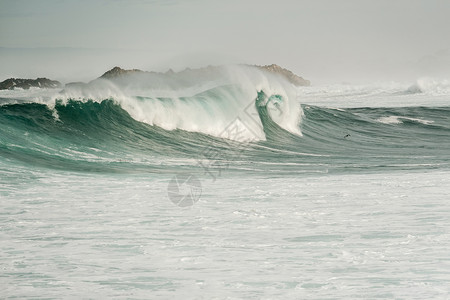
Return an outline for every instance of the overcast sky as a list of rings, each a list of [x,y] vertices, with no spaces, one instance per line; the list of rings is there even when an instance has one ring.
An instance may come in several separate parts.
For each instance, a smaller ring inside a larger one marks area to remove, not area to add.
[[[21,77],[46,76],[61,80],[87,80],[100,75],[109,68],[117,65],[128,68],[163,71],[169,68],[180,69],[188,66],[195,67],[211,64],[236,63],[267,64],[276,63],[316,82],[335,81],[340,82],[362,79],[381,79],[411,78],[419,76],[437,76],[450,77],[450,0],[340,0],[291,1],[287,0],[230,0],[224,1],[208,0],[75,0],[0,0],[0,58],[0,81],[10,76]]]

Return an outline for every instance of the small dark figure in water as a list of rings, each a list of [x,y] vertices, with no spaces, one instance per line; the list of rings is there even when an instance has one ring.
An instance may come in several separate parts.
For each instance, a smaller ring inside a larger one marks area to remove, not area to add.
[[[347,134],[343,137],[346,138],[352,136],[349,134]]]

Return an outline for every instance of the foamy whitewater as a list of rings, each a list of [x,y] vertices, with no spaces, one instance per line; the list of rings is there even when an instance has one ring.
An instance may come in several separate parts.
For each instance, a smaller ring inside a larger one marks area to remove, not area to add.
[[[280,75],[247,66],[229,66],[174,73],[135,73],[112,79],[98,79],[83,85],[70,85],[63,89],[0,90],[0,297],[5,298],[59,299],[63,298],[190,299],[353,299],[448,299],[450,292],[450,81],[425,77],[409,83],[383,82],[364,85],[339,84],[323,86],[295,86]]]

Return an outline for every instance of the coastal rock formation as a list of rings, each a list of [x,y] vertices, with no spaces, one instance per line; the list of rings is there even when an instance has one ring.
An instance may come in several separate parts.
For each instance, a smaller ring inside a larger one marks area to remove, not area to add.
[[[176,72],[170,69],[166,73],[148,72],[137,69],[126,70],[119,67],[115,67],[101,75],[98,79],[114,80],[131,75],[140,74],[146,74],[146,76],[153,76],[149,78],[152,81],[165,80],[169,80],[175,76],[200,77],[211,78],[218,74],[217,70],[218,70],[222,67],[209,66],[204,68],[194,69],[186,68],[184,71]],[[61,88],[62,86],[60,82],[44,78],[30,79],[10,78],[0,83],[0,90],[11,90],[16,88],[27,89],[32,87],[39,88]],[[281,67],[275,64],[263,66],[253,65],[243,65],[252,68],[256,68],[263,71],[278,75],[285,78],[294,85],[299,86],[309,86],[310,82],[288,70]],[[65,89],[83,89],[87,87],[92,83],[97,82],[97,80],[94,80],[89,83],[77,82],[72,82],[65,85]],[[131,76],[128,80],[132,80]]]
[[[11,90],[17,88],[28,89],[32,87],[41,88],[59,88],[62,86],[60,82],[52,80],[45,78],[30,79],[14,78],[10,78],[0,83],[0,90],[7,90],[5,89]]]
[[[137,69],[126,70],[116,66],[99,77],[101,79],[114,80],[125,76],[137,74],[152,74],[158,76],[164,75],[162,77],[170,79],[171,77],[183,74],[196,77],[198,76],[209,77],[220,67],[209,66],[204,68],[194,69],[186,68],[184,71],[176,72],[170,69],[166,73],[148,72]],[[0,90],[11,90],[16,88],[27,89],[32,87],[39,88],[61,88],[62,86],[60,82],[44,78],[30,79],[14,78],[10,78],[0,83]],[[309,86],[310,82],[288,70],[281,67],[275,64],[262,66],[254,65],[245,65],[245,66],[262,70],[270,73],[279,75],[285,78],[294,85],[299,86]],[[84,88],[89,84],[81,82],[72,82],[65,85],[65,88]]]
[[[303,78],[295,74],[289,70],[283,68],[278,65],[274,64],[270,64],[272,65],[258,66],[256,65],[254,66],[262,70],[269,71],[267,72],[278,74],[286,78],[288,81],[297,86],[308,86],[310,85],[310,81],[306,80]]]
[[[113,79],[121,76],[128,75],[136,73],[140,73],[144,72],[144,71],[137,69],[126,70],[116,66],[112,69],[106,72],[101,76],[98,78],[109,79]]]
[[[170,68],[166,73],[148,72],[137,69],[126,70],[119,67],[115,67],[112,69],[106,72],[98,78],[112,80],[121,77],[136,74],[157,74],[161,75],[170,76],[177,74],[181,74],[185,73],[189,74],[193,73],[192,76],[206,75],[209,71],[209,74],[220,67],[208,66],[208,67],[197,69],[193,69],[187,68],[184,70],[179,72],[175,72]],[[246,66],[259,69],[267,72],[279,75],[285,78],[291,83],[296,86],[309,86],[311,82],[297,75],[290,71],[275,64],[270,65],[261,66],[255,65],[244,65]]]

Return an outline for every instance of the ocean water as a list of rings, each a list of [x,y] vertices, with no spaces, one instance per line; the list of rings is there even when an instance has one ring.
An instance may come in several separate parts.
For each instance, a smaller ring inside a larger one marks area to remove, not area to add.
[[[195,299],[269,299],[278,298],[347,299],[351,298],[448,299],[450,288],[450,82],[443,80],[421,79],[414,83],[373,83],[365,85],[340,84],[323,86],[294,87],[278,75],[247,67],[235,66],[184,74],[138,74],[110,80],[96,80],[86,85],[57,90],[26,90],[0,91],[0,294],[4,298],[58,299],[62,298]]]

